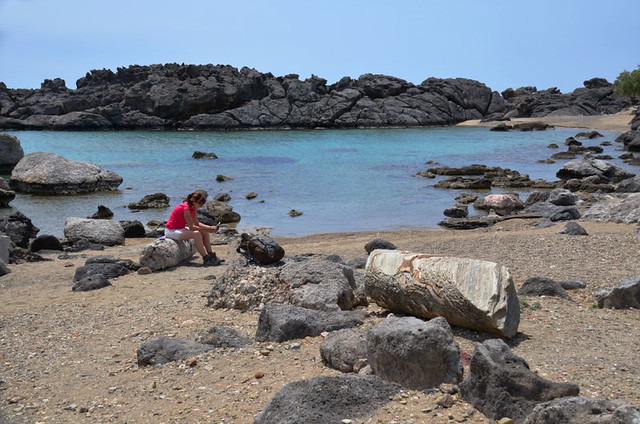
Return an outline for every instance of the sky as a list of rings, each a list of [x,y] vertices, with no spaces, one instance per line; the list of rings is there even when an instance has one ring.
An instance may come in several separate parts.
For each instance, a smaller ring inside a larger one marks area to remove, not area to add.
[[[118,0],[100,1],[78,0],[0,0],[0,81],[10,88],[38,88],[45,79],[63,78],[68,88],[75,89],[77,80],[92,70],[167,63],[220,64],[251,68],[278,76],[297,73],[302,80],[314,75],[333,83],[345,76],[356,78],[365,73],[390,75],[418,84],[428,78],[467,78],[479,81],[496,91],[534,85],[540,90],[555,87],[566,93],[583,86],[585,80],[598,76],[613,82],[622,70],[635,70],[640,64],[640,0],[504,0],[326,0],[318,1],[296,0]]]

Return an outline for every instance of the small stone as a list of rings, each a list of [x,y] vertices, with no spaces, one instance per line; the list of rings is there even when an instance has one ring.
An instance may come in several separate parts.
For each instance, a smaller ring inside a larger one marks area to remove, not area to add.
[[[195,367],[197,364],[197,360],[196,358],[192,358],[191,360],[190,358],[189,364],[188,364],[190,368]]]
[[[265,377],[266,373],[259,371],[260,372],[256,372],[254,376],[256,379],[260,379],[264,377]]]
[[[295,350],[296,350],[300,349],[301,345],[301,343],[297,342],[295,342],[290,345],[290,349]]]
[[[152,271],[150,268],[146,267],[143,267],[139,268],[138,271],[137,271],[139,275],[148,275],[152,273]]]
[[[271,352],[270,350],[264,349],[260,351],[260,354],[264,356],[269,356]]]
[[[498,424],[515,424],[513,420],[511,418],[505,417],[503,418],[501,418],[498,422]]]

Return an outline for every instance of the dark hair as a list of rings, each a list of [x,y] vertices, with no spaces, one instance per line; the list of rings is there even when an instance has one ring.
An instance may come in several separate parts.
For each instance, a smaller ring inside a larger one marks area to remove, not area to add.
[[[188,195],[186,199],[190,209],[194,209],[195,204],[202,204],[206,202],[207,198],[207,196],[200,191],[196,191]]]

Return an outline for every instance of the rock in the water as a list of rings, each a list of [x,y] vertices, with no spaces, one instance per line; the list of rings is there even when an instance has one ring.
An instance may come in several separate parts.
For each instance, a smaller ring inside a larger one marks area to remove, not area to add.
[[[327,312],[307,309],[291,305],[270,304],[265,306],[260,315],[255,338],[258,342],[267,341],[280,342],[312,336],[317,336],[326,331],[333,331],[345,328],[352,328],[364,323],[364,313],[347,311]]]
[[[111,171],[105,170],[90,162],[72,161],[55,154],[46,152],[34,152],[25,156],[20,160],[11,173],[10,186],[14,191],[37,194],[47,194],[51,195],[84,193],[98,191],[116,190],[123,180],[121,176]]]
[[[140,254],[139,261],[141,266],[147,267],[154,271],[176,266],[193,256],[196,252],[195,245],[192,240],[181,241],[177,241],[170,239],[158,239],[145,247]]]
[[[375,374],[386,380],[395,382],[411,389],[422,390],[438,386],[444,383],[456,384],[462,379],[463,367],[460,357],[459,345],[455,342],[450,327],[444,318],[439,317],[427,322],[414,317],[390,317],[381,323],[368,328],[367,335],[367,360]]]
[[[351,374],[345,374],[337,377],[316,377],[312,379],[289,383],[284,386],[279,390],[255,419],[254,424],[340,423],[351,422],[356,419],[369,417],[375,414],[377,409],[388,402],[389,398],[401,391],[401,385],[385,381],[376,376],[355,376]]]
[[[451,324],[487,332],[510,338],[516,335],[520,318],[519,303],[510,271],[506,267],[490,262],[463,258],[445,257],[397,251],[379,250],[372,252],[367,263],[365,278],[365,293],[379,305],[391,310],[429,319],[442,316]]]
[[[199,343],[194,341],[176,338],[160,336],[140,346],[137,351],[137,361],[139,366],[152,365],[162,365],[174,361],[188,358],[195,355],[211,350],[215,349],[213,345]]]
[[[512,418],[516,422],[521,422],[535,407],[539,403],[566,396],[576,396],[579,392],[579,386],[569,383],[557,383],[544,379],[530,370],[529,366],[525,360],[512,353],[504,341],[500,339],[491,339],[475,346],[472,356],[468,376],[459,384],[461,397],[490,418],[497,419],[504,417]]]
[[[581,179],[592,176],[599,176],[602,182],[610,182],[617,183],[625,179],[632,178],[636,175],[617,165],[601,160],[593,158],[590,154],[585,154],[584,158],[568,162],[556,173],[557,177],[563,180],[576,179]]]
[[[103,205],[99,205],[98,208],[97,212],[87,218],[91,219],[109,219],[113,218],[114,214],[109,208]]]
[[[169,207],[170,202],[170,198],[166,194],[162,193],[154,193],[156,194],[145,195],[140,201],[136,202],[132,202],[128,204],[128,209],[138,209],[161,208],[165,208]]]
[[[72,243],[82,239],[86,240],[90,242],[108,246],[122,245],[125,243],[124,230],[119,222],[99,219],[86,219],[74,217],[70,217],[65,220],[64,230],[64,234]]]
[[[0,133],[0,173],[9,173],[24,156],[24,152],[21,146],[19,139],[14,135],[7,133]]]

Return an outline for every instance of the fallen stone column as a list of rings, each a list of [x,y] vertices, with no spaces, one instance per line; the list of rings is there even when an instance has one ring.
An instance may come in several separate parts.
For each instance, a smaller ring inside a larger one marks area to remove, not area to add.
[[[510,271],[505,267],[492,262],[464,258],[448,257],[389,250],[376,250],[370,253],[367,263],[365,277],[365,293],[380,306],[390,310],[430,319],[439,316],[444,317],[450,324],[490,333],[509,338],[517,334],[520,316],[519,302]]]
[[[176,266],[185,260],[193,256],[196,251],[194,242],[192,240],[182,241],[177,241],[170,239],[158,239],[146,246],[140,254],[139,262],[141,266],[149,268],[154,271]]]

